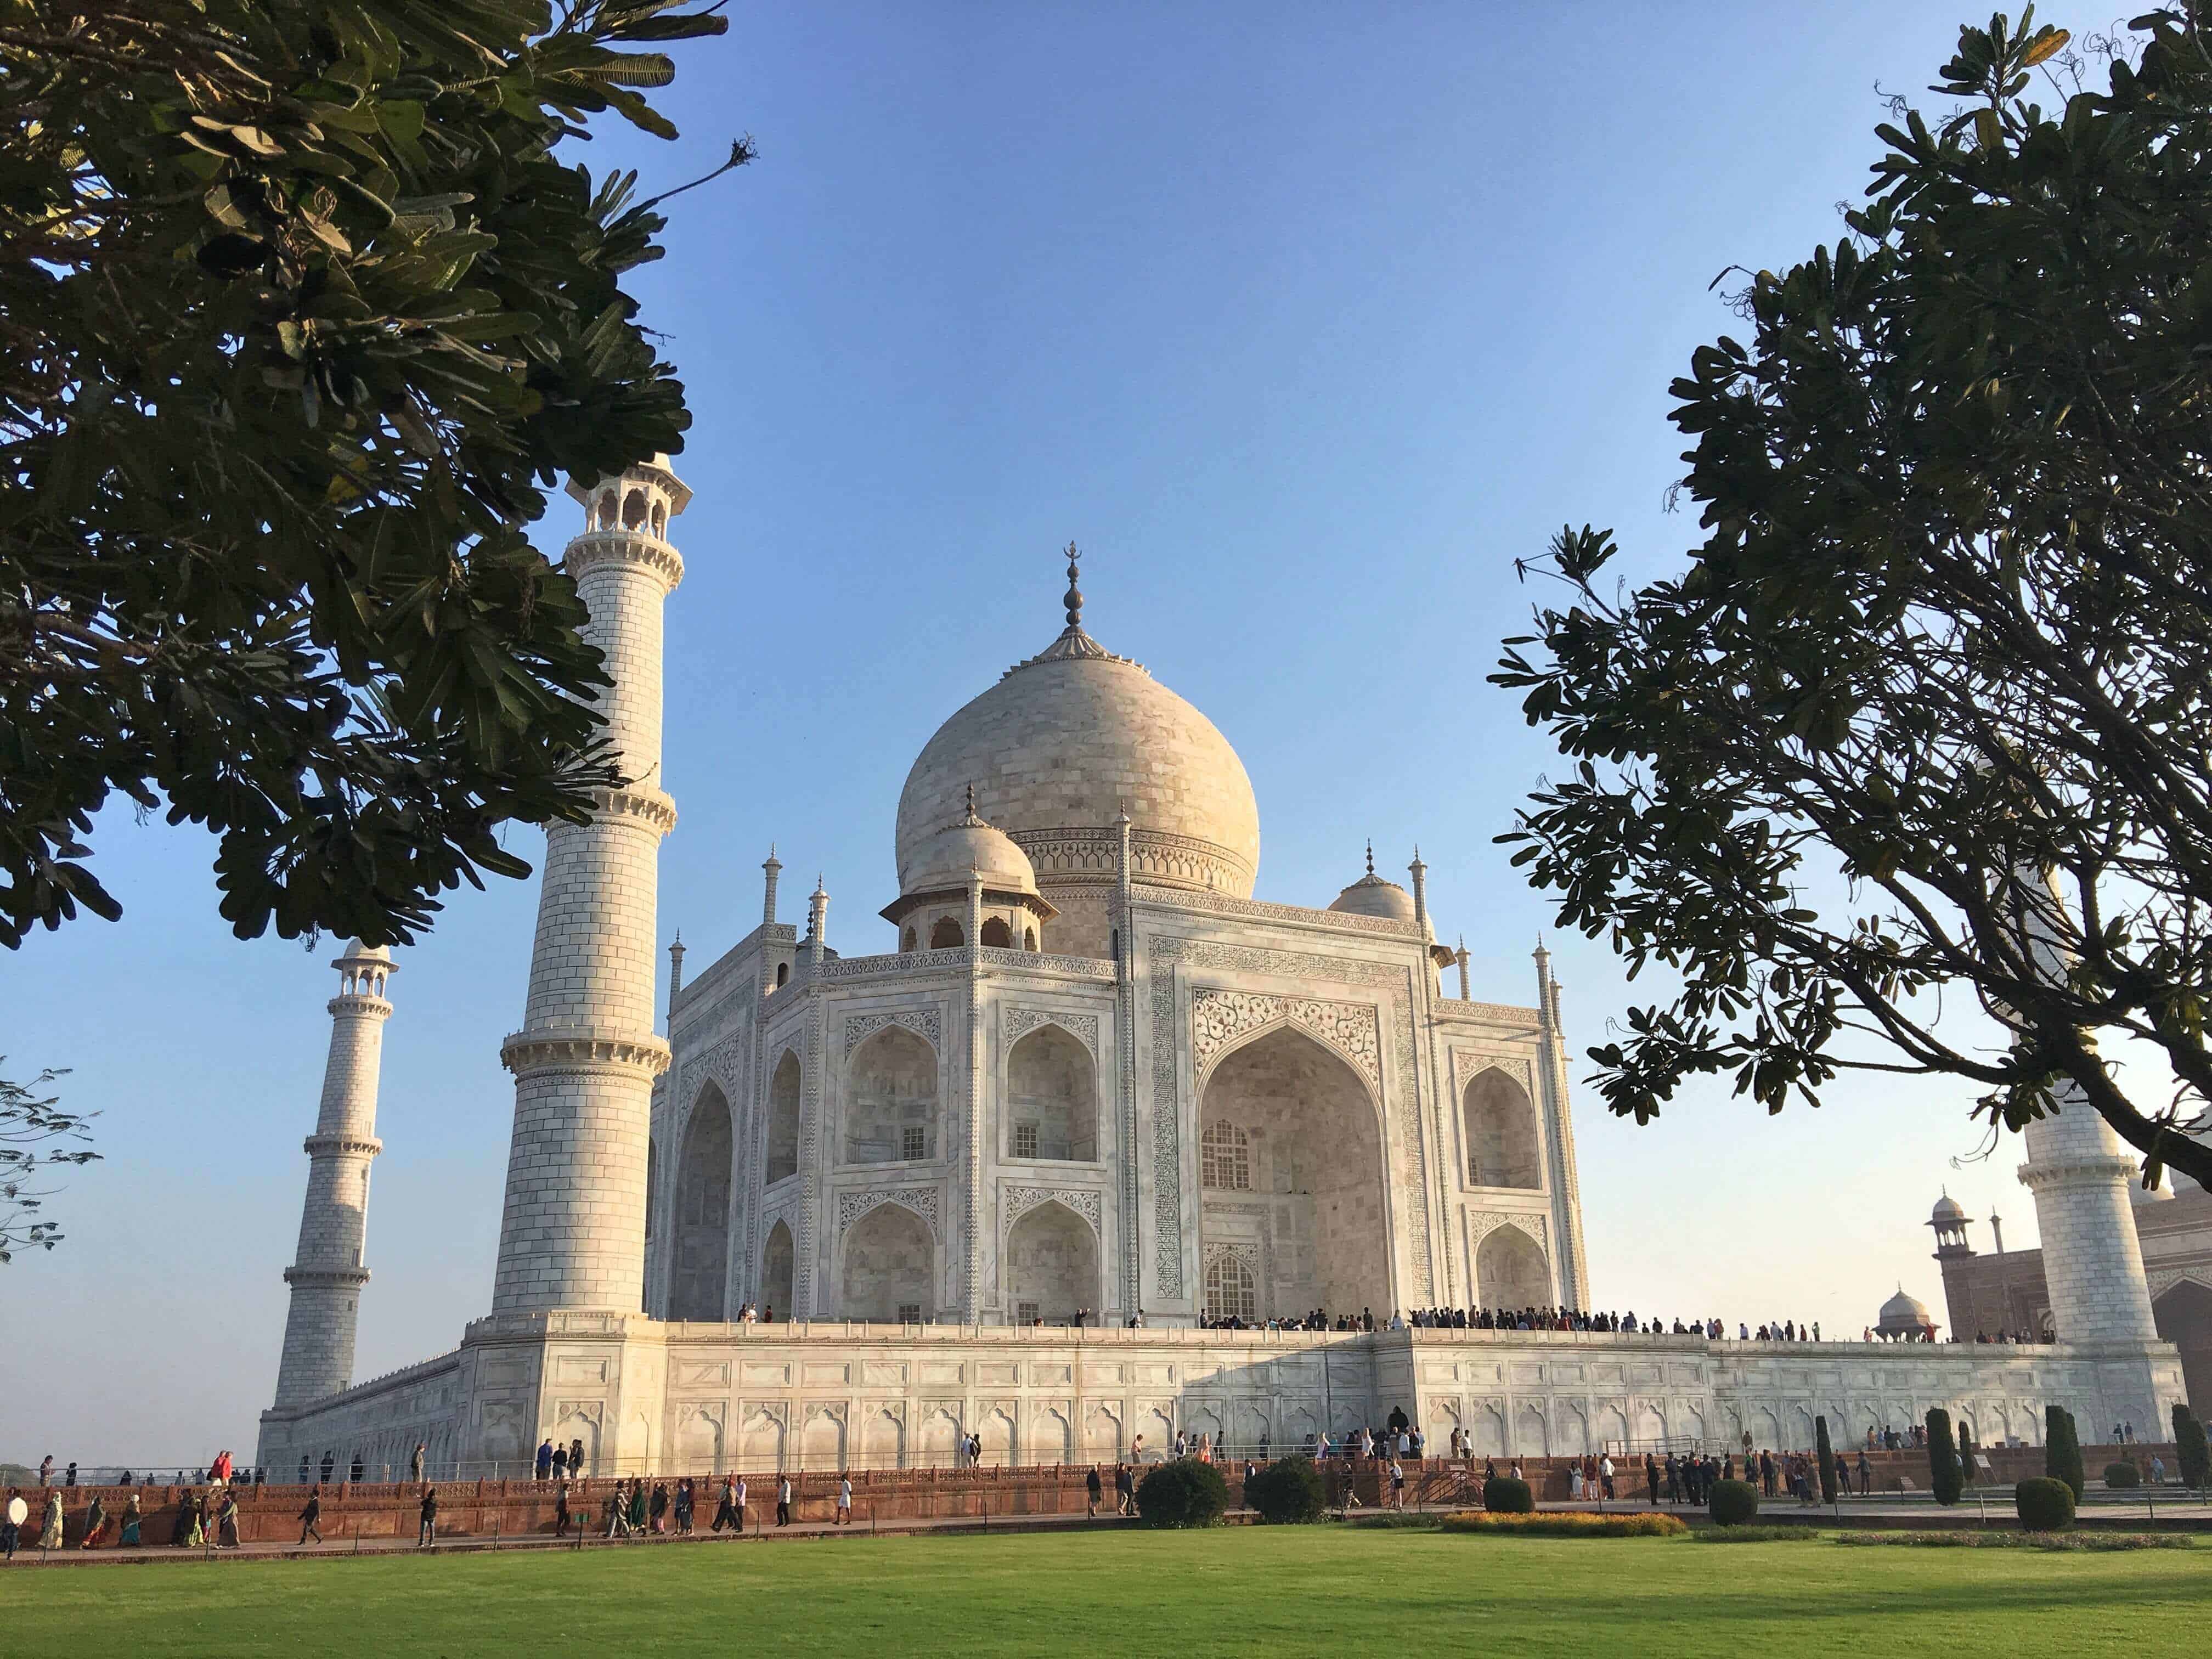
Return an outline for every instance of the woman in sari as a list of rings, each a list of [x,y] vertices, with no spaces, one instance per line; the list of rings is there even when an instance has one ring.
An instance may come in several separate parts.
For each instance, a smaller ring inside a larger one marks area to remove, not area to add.
[[[238,1522],[240,1509],[234,1495],[226,1486],[220,1505],[215,1542],[217,1547],[235,1548],[240,1544]]]
[[[95,1493],[91,1498],[83,1536],[78,1547],[82,1549],[90,1549],[100,1540],[106,1528],[107,1516],[100,1497]]]
[[[641,1477],[632,1484],[629,1498],[627,1519],[629,1530],[634,1534],[643,1534],[647,1521],[647,1498],[645,1483]]]
[[[63,1546],[64,1528],[62,1501],[58,1490],[50,1490],[45,1511],[39,1547],[43,1550],[60,1549]]]
[[[198,1493],[188,1492],[185,1499],[184,1516],[187,1529],[184,1542],[186,1547],[202,1547],[206,1542],[206,1514],[204,1499]]]
[[[134,1490],[130,1496],[123,1516],[119,1543],[123,1547],[138,1547],[141,1542],[142,1509],[139,1494]]]

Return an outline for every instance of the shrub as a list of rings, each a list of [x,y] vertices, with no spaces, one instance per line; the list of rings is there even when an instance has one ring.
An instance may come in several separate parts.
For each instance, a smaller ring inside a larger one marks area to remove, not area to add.
[[[2206,1429],[2185,1405],[2176,1403],[2172,1411],[2180,1479],[2185,1486],[2201,1489],[2212,1484],[2212,1449],[2208,1449]]]
[[[1759,1510],[1759,1495],[1757,1488],[1747,1481],[1723,1480],[1716,1483],[1711,1491],[1709,1509],[1711,1519],[1719,1526],[1726,1527],[1742,1525],[1753,1520]]]
[[[1629,1537],[1680,1536],[1690,1531],[1686,1523],[1674,1516],[1655,1513],[1607,1515],[1577,1512],[1461,1512],[1445,1517],[1441,1527],[1446,1532],[1513,1536],[1570,1537]]]
[[[1244,1499],[1268,1524],[1304,1524],[1320,1521],[1325,1510],[1325,1486],[1320,1473],[1310,1456],[1295,1454],[1268,1463],[1244,1483]]]
[[[1963,1474],[1948,1411],[1937,1407],[1926,1413],[1925,1425],[1931,1491],[1939,1504],[1948,1507],[1958,1503],[1963,1486]]]
[[[2069,1531],[2074,1525],[2075,1494],[2064,1480],[2049,1477],[2037,1477],[2021,1481],[2016,1489],[2016,1509],[2023,1528],[2033,1532]]]
[[[1142,1519],[1150,1525],[1165,1528],[1191,1528],[1217,1525],[1228,1506],[1228,1488],[1218,1467],[1190,1457],[1159,1465],[1144,1477],[1138,1488],[1137,1498]]]
[[[1939,1531],[1875,1531],[1844,1533],[1835,1541],[1850,1547],[1893,1546],[1946,1548],[2034,1549],[2051,1551],[2116,1552],[2150,1549],[2192,1549],[2192,1540],[2183,1534],[2134,1534],[2065,1532],[2048,1533],[1948,1529]]]
[[[1975,1484],[1974,1444],[1971,1431],[1961,1425],[1958,1431],[1958,1455],[1964,1484],[1969,1487]]]
[[[1415,1511],[1398,1511],[1381,1510],[1347,1515],[1345,1518],[1352,1526],[1363,1528],[1436,1530],[1440,1523],[1437,1516]]]
[[[2054,1405],[2046,1407],[2046,1477],[2066,1483],[2077,1504],[2087,1483],[2081,1449],[2073,1417],[2065,1408]]]
[[[1696,1530],[1692,1534],[1695,1542],[1726,1544],[1790,1541],[1817,1541],[1826,1535],[1812,1527],[1784,1524],[1770,1524],[1707,1528]]]
[[[1837,1499],[1838,1484],[1837,1462],[1826,1417],[1822,1415],[1815,1418],[1816,1455],[1822,1502],[1833,1504]]]
[[[1525,1480],[1508,1476],[1494,1476],[1484,1481],[1483,1501],[1486,1510],[1494,1513],[1526,1515],[1534,1512],[1535,1506],[1532,1490]]]
[[[2111,1489],[2136,1488],[2142,1484],[2141,1474],[2133,1463],[2124,1461],[2117,1461],[2106,1466],[2104,1472],[2105,1485]]]

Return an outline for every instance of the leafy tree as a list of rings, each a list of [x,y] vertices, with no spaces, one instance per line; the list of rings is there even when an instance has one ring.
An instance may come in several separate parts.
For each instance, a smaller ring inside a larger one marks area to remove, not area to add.
[[[654,257],[664,220],[625,173],[595,180],[560,150],[609,112],[662,137],[674,131],[642,94],[674,74],[660,43],[723,32],[725,19],[663,0],[17,0],[0,22],[0,939],[13,948],[30,927],[120,908],[84,863],[94,815],[112,793],[216,832],[222,912],[241,937],[325,928],[380,943],[410,939],[459,880],[528,871],[496,838],[504,823],[579,819],[614,775],[589,698],[606,683],[574,587],[524,537],[557,474],[594,478],[682,443],[683,392],[638,324],[623,277]]]
[[[1939,1504],[1948,1507],[1957,1504],[1963,1490],[1963,1471],[1948,1410],[1937,1407],[1926,1413],[1925,1423],[1931,1492]]]
[[[2171,1408],[2179,1475],[2184,1486],[2201,1490],[2212,1485],[2212,1452],[2209,1452],[2205,1428],[2185,1405],[2178,1402]]]
[[[1812,1103],[1842,1070],[1951,1075],[1984,1090],[1975,1115],[2014,1131],[2064,1101],[2085,1101],[2142,1153],[2148,1182],[2166,1165],[2212,1182],[2212,1146],[2181,1133],[2212,1098],[2205,989],[2212,981],[2212,57],[2196,1],[2153,10],[2101,76],[2032,15],[1966,29],[1933,89],[1956,104],[1939,118],[1901,111],[1844,238],[1780,275],[1756,272],[1740,297],[1748,336],[1699,348],[1672,389],[1704,537],[1685,573],[1619,593],[1610,532],[1565,530],[1542,564],[1571,597],[1543,608],[1493,674],[1577,764],[1534,795],[1506,840],[1566,925],[1608,941],[1634,973],[1657,963],[1680,975],[1672,1001],[1631,1010],[1623,1039],[1591,1049],[1609,1109],[1645,1121],[1689,1079],[1723,1074],[1771,1111]],[[2181,1085],[2163,1104],[2124,1091],[2096,1045],[2100,1034],[2154,1045]],[[2009,1035],[2002,1051],[1940,1012],[1959,987]],[[2039,75],[2060,96],[2048,110],[2028,95]]]
[[[90,1116],[58,1110],[58,1097],[40,1095],[40,1091],[65,1073],[49,1069],[38,1074],[28,1087],[0,1077],[0,1264],[12,1261],[14,1249],[27,1246],[52,1249],[64,1237],[59,1224],[36,1215],[51,1189],[35,1186],[41,1170],[95,1161],[100,1155],[80,1144],[90,1139],[85,1130]]]
[[[2080,1500],[2086,1485],[2084,1462],[2074,1419],[2070,1412],[2057,1405],[2046,1406],[2045,1445],[2047,1477],[2067,1486],[2076,1503]]]
[[[1837,1500],[1838,1484],[1838,1466],[1826,1417],[1821,1415],[1815,1418],[1816,1458],[1822,1501],[1833,1505]]]

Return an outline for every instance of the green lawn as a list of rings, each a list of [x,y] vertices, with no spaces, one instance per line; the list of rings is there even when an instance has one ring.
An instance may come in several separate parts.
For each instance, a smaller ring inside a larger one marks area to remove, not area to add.
[[[2212,1549],[2073,1556],[2017,1551],[1849,1549],[1827,1542],[1713,1547],[1681,1540],[1509,1540],[1330,1527],[830,1540],[198,1566],[177,1565],[0,1572],[0,1650],[9,1655],[403,1656],[665,1654],[1006,1655],[1235,1655],[1356,1650],[1384,1659],[1431,1652],[1589,1656],[1592,1654],[1849,1656],[2205,1653]]]

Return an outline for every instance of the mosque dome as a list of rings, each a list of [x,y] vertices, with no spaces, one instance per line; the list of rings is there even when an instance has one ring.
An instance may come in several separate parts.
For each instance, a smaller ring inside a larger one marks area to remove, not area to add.
[[[393,961],[388,947],[380,945],[370,948],[357,938],[347,941],[342,951],[340,962],[374,963],[389,964]]]
[[[1259,855],[1259,817],[1249,775],[1234,749],[1204,715],[1133,661],[1109,653],[1083,631],[1071,549],[1066,628],[1045,651],[1008,669],[999,683],[956,712],[926,744],[906,780],[896,814],[896,848],[901,890],[913,892],[939,828],[959,817],[969,786],[988,817],[1027,852],[1042,881],[1111,882],[1118,851],[1117,818],[1126,811],[1132,823],[1133,859],[1143,879],[1251,896]]]
[[[902,890],[908,894],[964,889],[976,877],[988,888],[1034,897],[1038,895],[1034,870],[1029,857],[1006,834],[977,817],[970,788],[964,812],[921,841],[915,851],[911,878],[902,878]]]
[[[1946,1193],[1939,1200],[1931,1212],[1930,1224],[1941,1226],[1954,1224],[1968,1220],[1963,1207]]]
[[[1334,912],[1378,918],[1411,925],[1416,915],[1413,897],[1403,887],[1377,875],[1374,868],[1371,842],[1368,848],[1366,873],[1358,880],[1344,889],[1328,908]]]
[[[1934,1321],[1926,1305],[1903,1291],[1900,1286],[1896,1293],[1882,1304],[1876,1328],[1884,1334],[1896,1334],[1924,1332],[1933,1328]]]

